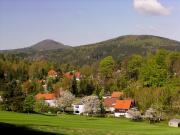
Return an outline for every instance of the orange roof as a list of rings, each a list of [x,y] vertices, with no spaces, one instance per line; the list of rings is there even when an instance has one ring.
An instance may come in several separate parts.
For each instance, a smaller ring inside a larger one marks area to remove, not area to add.
[[[51,69],[51,70],[48,71],[48,76],[56,76],[57,74],[57,72]]]
[[[44,94],[40,93],[35,96],[35,97],[38,101],[38,99],[51,100],[56,98],[54,93],[46,93]]]
[[[115,98],[119,98],[119,97],[123,96],[123,92],[114,91],[111,96],[111,97]]]
[[[116,109],[130,109],[132,102],[132,100],[116,100],[115,110]]]

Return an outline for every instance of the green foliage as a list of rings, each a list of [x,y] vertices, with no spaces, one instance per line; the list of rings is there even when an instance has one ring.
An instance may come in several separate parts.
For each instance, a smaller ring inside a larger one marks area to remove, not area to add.
[[[77,95],[78,93],[78,91],[76,78],[74,75],[72,82],[71,91],[73,95]]]
[[[4,109],[6,110],[17,111],[22,112],[23,110],[23,105],[24,97],[20,84],[18,83],[14,80],[9,83],[8,84],[5,88],[5,90],[3,92],[2,96]]]
[[[128,77],[127,79],[126,75],[121,75],[123,76],[119,76],[119,78],[117,80],[117,85],[118,89],[122,90],[126,88],[127,88],[128,84]]]
[[[23,105],[23,111],[25,112],[29,112],[27,113],[32,112],[34,111],[34,107],[35,103],[34,95],[28,95],[25,99]]]
[[[137,80],[138,78],[140,68],[142,64],[143,60],[142,56],[138,55],[133,55],[128,62],[128,74],[129,78],[131,78]]]
[[[48,106],[43,99],[39,99],[41,100],[37,100],[35,103],[34,107],[34,111],[40,113],[44,112],[48,112]]]
[[[99,69],[100,69],[101,74],[106,77],[111,77],[112,75],[112,73],[115,67],[115,62],[112,56],[108,56],[106,57],[102,60],[101,60]]]
[[[168,71],[166,67],[164,61],[165,63],[165,59],[163,58],[162,60],[162,57],[158,57],[158,53],[156,56],[148,59],[146,61],[142,66],[141,70],[140,71],[140,77],[143,82],[144,86],[153,87],[159,87],[163,86],[166,82],[168,78]]]
[[[73,92],[77,96],[100,95],[102,89],[104,90],[104,94],[109,94],[113,91],[123,91],[125,94],[124,99],[129,97],[135,99],[136,103],[140,109],[144,110],[153,105],[160,111],[164,111],[165,110],[174,113],[179,113],[180,107],[179,109],[180,100],[179,102],[180,93],[179,95],[180,83],[180,53],[173,51],[158,50],[155,52],[149,52],[148,55],[134,55],[121,59],[118,51],[118,55],[107,56],[107,52],[111,51],[116,52],[119,41],[118,41],[113,43],[110,49],[108,45],[101,44],[98,48],[92,46],[80,47],[80,54],[76,53],[77,50],[73,51],[72,55],[67,56],[72,60],[74,55],[79,55],[82,53],[88,57],[83,57],[86,61],[81,60],[81,56],[78,56],[74,62],[79,64],[75,66],[67,62],[61,61],[61,64],[51,61],[44,60],[40,61],[28,61],[20,58],[19,55],[4,54],[0,54],[0,94],[3,99],[2,106],[5,110],[16,111],[31,110],[29,103],[30,100],[29,95],[34,95],[40,92],[53,92],[59,90],[60,88],[66,90]],[[130,37],[129,39],[122,39],[121,44],[123,44],[132,41],[133,46],[137,43],[144,47],[151,46],[151,39],[145,39],[148,37],[142,37],[146,44],[141,44],[141,41],[136,41],[134,37]],[[67,78],[63,75],[67,72],[70,72],[75,70],[81,72],[81,79],[77,81],[75,77],[72,79]],[[47,75],[50,69],[54,69],[58,74],[59,78],[55,79],[49,78]],[[41,104],[39,111],[48,110],[47,105]],[[89,55],[89,50],[94,49],[92,55]],[[43,89],[43,85],[47,85],[47,91]],[[157,40],[156,44],[161,44]],[[97,61],[91,65],[92,61]],[[118,47],[122,49],[122,45]],[[88,60],[88,65],[85,64]],[[106,57],[105,58],[101,60],[102,57]],[[37,102],[35,106],[38,106]]]

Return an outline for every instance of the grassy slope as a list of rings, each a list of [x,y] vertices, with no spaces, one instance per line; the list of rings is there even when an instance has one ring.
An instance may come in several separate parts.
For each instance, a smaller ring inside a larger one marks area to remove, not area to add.
[[[161,123],[159,124],[151,125],[145,122],[132,122],[126,119],[112,118],[94,118],[81,116],[67,115],[53,116],[49,116],[34,114],[25,114],[9,112],[2,112],[1,110],[0,115],[0,122],[8,123],[12,124],[21,125],[32,128],[38,130],[46,131],[51,132],[63,134],[73,135],[85,135],[83,134],[90,135],[179,135],[180,133],[180,129],[178,128],[172,128],[167,126],[167,123]]]

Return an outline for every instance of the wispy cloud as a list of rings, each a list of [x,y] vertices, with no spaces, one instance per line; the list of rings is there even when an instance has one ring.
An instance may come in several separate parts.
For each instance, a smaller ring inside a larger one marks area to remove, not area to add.
[[[134,8],[139,12],[148,14],[157,15],[169,15],[170,13],[170,8],[167,7],[163,5],[157,0],[134,0]]]
[[[136,28],[139,34],[157,34],[162,32],[158,26],[148,25],[136,25]]]

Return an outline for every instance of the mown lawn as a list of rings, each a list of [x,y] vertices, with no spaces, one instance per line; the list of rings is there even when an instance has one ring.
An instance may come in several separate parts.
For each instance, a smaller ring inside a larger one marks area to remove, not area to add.
[[[0,123],[3,124],[8,123],[13,125],[26,127],[31,129],[37,131],[51,132],[56,134],[73,135],[180,135],[180,128],[176,128],[168,127],[167,122],[163,122],[156,124],[150,124],[147,122],[133,122],[129,120],[122,118],[99,118],[82,116],[68,115],[51,116],[38,114],[28,114],[9,112],[0,111]]]

